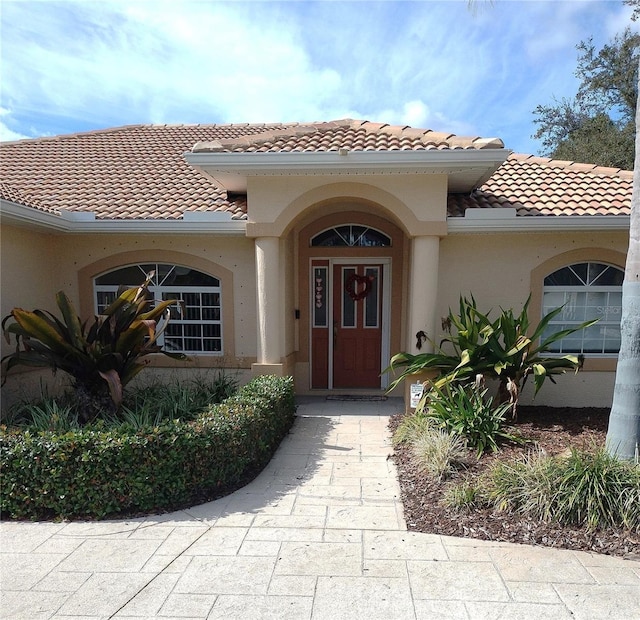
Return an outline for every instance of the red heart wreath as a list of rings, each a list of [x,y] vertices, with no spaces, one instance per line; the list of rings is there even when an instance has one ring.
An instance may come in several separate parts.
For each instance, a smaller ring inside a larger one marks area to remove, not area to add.
[[[352,300],[357,301],[364,299],[371,292],[374,279],[373,276],[363,276],[353,273],[347,279],[345,283],[345,290],[351,298]],[[356,293],[356,284],[359,286],[364,284],[364,288],[360,291]]]

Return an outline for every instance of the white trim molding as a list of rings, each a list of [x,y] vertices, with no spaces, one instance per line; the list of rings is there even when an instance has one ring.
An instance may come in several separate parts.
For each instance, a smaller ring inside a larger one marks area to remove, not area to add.
[[[507,149],[473,149],[382,151],[353,151],[342,149],[334,151],[296,152],[219,152],[208,150],[207,144],[196,145],[192,152],[184,153],[185,161],[229,191],[246,192],[248,178],[259,176],[297,176],[318,175],[339,177],[351,175],[420,174],[448,174],[450,191],[468,191],[485,183],[512,152]]]
[[[95,213],[63,211],[58,214],[44,211],[2,199],[0,203],[0,217],[4,223],[43,229],[49,232],[68,233],[176,234],[185,233],[211,233],[235,236],[245,236],[247,220],[232,220],[228,213],[185,212],[182,219],[96,219]],[[631,217],[626,215],[608,216],[593,215],[571,216],[515,216],[512,209],[506,209],[503,215],[499,209],[474,209],[471,217],[447,217],[448,234],[500,232],[604,231],[629,230]],[[491,213],[480,214],[475,211],[486,211]]]
[[[182,219],[96,219],[95,214],[91,212],[77,212],[62,210],[59,215],[4,200],[0,200],[0,214],[2,221],[10,224],[44,229],[49,232],[68,233],[176,234],[187,233],[211,233],[236,236],[246,236],[246,220],[232,220],[230,214],[215,212],[210,213],[200,212],[185,212]]]
[[[630,216],[595,216],[591,215],[575,216],[514,216],[511,212],[505,217],[496,216],[495,212],[499,212],[499,209],[486,209],[493,212],[491,216],[480,217],[476,214],[471,217],[447,217],[448,234],[500,232],[530,232],[603,231],[629,230],[630,224]]]

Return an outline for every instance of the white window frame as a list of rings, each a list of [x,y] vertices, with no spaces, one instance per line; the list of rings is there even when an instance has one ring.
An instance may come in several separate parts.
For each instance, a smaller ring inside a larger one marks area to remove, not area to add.
[[[310,247],[324,247],[328,248],[347,247],[357,248],[362,247],[382,248],[391,247],[392,243],[391,237],[379,229],[361,224],[353,223],[348,224],[341,224],[329,227],[315,234],[310,240]],[[341,244],[325,246],[315,244],[317,239],[329,231],[333,231],[338,239],[342,240]],[[372,245],[362,244],[362,241],[370,231],[379,235],[381,238],[386,239],[386,242],[380,245]],[[358,234],[353,233],[353,228],[362,228],[364,230]],[[345,236],[339,229],[349,228],[349,233]]]
[[[191,355],[224,356],[223,323],[222,325],[223,301],[220,278],[189,267],[170,263],[145,262],[119,266],[101,274],[93,279],[94,299],[94,310],[98,314],[105,304],[99,304],[99,293],[113,294],[115,299],[119,285],[97,284],[97,278],[124,269],[138,266],[140,270],[140,283],[144,281],[149,265],[155,265],[155,274],[159,273],[158,265],[169,265],[171,268],[160,283],[152,282],[148,289],[155,300],[163,300],[176,298],[183,299],[185,294],[217,294],[219,302],[217,306],[203,306],[201,297],[199,306],[201,313],[204,308],[218,308],[219,319],[182,319],[183,309],[181,305],[171,306],[171,318],[169,326],[178,325],[218,326],[219,336],[205,336],[201,334],[197,336],[176,335],[175,339],[188,340],[199,340],[203,349],[183,348],[173,348],[168,345],[172,337],[164,332],[158,339],[158,344],[169,352],[174,353],[183,353]],[[215,278],[218,282],[218,286],[191,286],[163,284],[174,270],[181,267],[185,267],[209,277]],[[219,342],[219,349],[210,351],[204,349],[206,340]],[[126,282],[125,286],[136,286]]]
[[[576,333],[580,338],[581,348],[563,346],[565,339],[554,343],[552,353],[560,355],[569,354],[577,355],[581,354],[596,358],[606,358],[617,357],[619,348],[614,351],[604,351],[608,340],[616,339],[619,343],[621,305],[612,306],[609,302],[611,293],[618,296],[621,304],[622,290],[622,285],[599,285],[586,282],[580,285],[543,285],[542,294],[542,302],[543,316],[564,303],[567,309],[559,313],[549,324],[545,332],[549,333],[577,325],[594,318],[600,319],[596,325]],[[572,296],[579,293],[586,294],[593,293],[607,295],[607,304],[596,307],[596,312],[594,316],[588,316],[585,311],[584,318],[572,318],[570,304]],[[602,351],[596,352],[589,350],[585,351],[584,344],[588,339],[589,330],[599,329],[602,333]],[[559,268],[549,273],[546,277],[550,276],[554,273],[583,263],[604,265],[624,273],[622,268],[616,265],[596,260],[581,260]],[[563,303],[546,304],[545,299],[548,294],[563,295]],[[546,337],[543,333],[541,341]]]

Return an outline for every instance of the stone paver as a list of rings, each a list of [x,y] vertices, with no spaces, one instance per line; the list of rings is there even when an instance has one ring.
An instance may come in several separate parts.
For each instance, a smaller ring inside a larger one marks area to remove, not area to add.
[[[269,619],[316,620],[396,618],[415,620],[438,618],[460,620],[519,618],[593,620],[600,618],[640,619],[640,562],[601,555],[415,533],[406,531],[387,427],[389,415],[402,409],[402,401],[346,402],[303,397],[294,428],[268,466],[252,483],[226,498],[170,514],[110,522],[31,523],[0,523],[0,619],[50,620],[183,618],[188,619]]]

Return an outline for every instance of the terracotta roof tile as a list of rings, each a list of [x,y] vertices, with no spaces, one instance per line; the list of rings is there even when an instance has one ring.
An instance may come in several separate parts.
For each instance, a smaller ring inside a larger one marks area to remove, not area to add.
[[[515,208],[518,216],[597,215],[629,215],[632,186],[632,172],[586,164],[555,160],[527,155],[513,154],[507,160],[484,185],[470,194],[451,194],[448,201],[449,216],[463,216],[466,208]]]
[[[450,134],[370,122],[347,120],[307,124],[290,125],[285,128],[278,128],[244,137],[227,140],[221,139],[209,144],[203,143],[195,145],[193,151],[204,152],[283,152],[294,151],[299,152],[334,151],[343,148],[356,151],[361,150],[374,150],[379,151],[398,150],[456,149],[503,148],[502,142],[496,139],[478,142],[478,138],[460,137]]]
[[[320,123],[197,125],[135,125],[61,136],[5,143],[0,144],[0,197],[36,209],[56,213],[62,210],[95,212],[97,219],[178,219],[186,211],[229,212],[234,219],[246,219],[246,197],[228,194],[187,164],[183,154],[190,150],[233,152],[294,152],[333,151],[342,148],[359,151],[480,149],[503,148],[502,142],[495,138],[462,137],[447,133],[359,120],[347,119]],[[484,185],[470,195],[450,195],[449,215],[462,216],[468,207],[489,208],[514,207],[520,216],[580,214],[629,214],[632,173],[625,171],[522,155],[512,155]]]
[[[4,182],[0,182],[0,196],[4,199],[14,203],[44,211],[60,214],[58,209],[51,208],[30,196],[27,195],[19,189],[15,188]]]
[[[137,125],[54,137],[1,143],[0,174],[4,182],[0,190],[2,198],[51,212],[63,209],[74,211],[93,211],[98,219],[178,219],[186,211],[223,211],[231,213],[234,219],[246,218],[246,198],[227,200],[226,191],[218,188],[189,165],[183,156],[198,140],[235,139],[252,132],[263,132],[264,126],[237,125]]]

